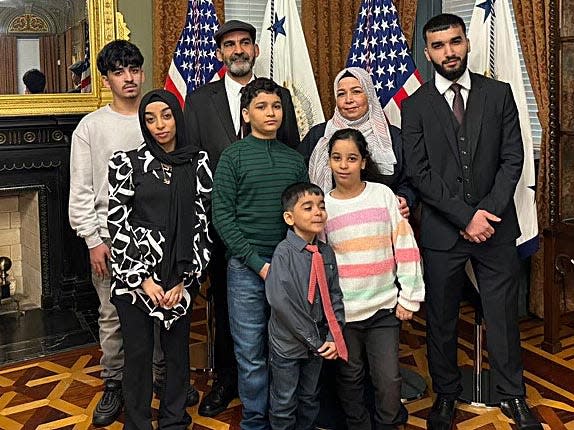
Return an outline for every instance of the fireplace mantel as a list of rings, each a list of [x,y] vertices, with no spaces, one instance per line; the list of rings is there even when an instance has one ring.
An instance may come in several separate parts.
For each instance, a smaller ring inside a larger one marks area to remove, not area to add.
[[[19,189],[30,187],[38,189],[41,211],[45,211],[45,219],[40,225],[42,241],[41,249],[42,287],[41,305],[43,309],[62,308],[84,308],[97,306],[97,298],[91,285],[88,253],[83,241],[78,238],[70,227],[68,219],[69,175],[69,163],[71,134],[82,116],[76,115],[55,116],[4,117],[0,119],[0,189]]]

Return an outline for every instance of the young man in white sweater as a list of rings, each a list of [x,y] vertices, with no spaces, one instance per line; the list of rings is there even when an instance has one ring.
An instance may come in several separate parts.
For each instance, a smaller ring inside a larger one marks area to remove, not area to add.
[[[110,302],[110,240],[107,226],[108,206],[108,160],[114,152],[120,150],[128,151],[140,145],[143,141],[138,118],[138,109],[141,97],[141,86],[145,79],[142,67],[144,59],[139,49],[131,43],[123,40],[115,40],[103,47],[97,58],[97,65],[105,86],[111,90],[113,102],[85,116],[78,125],[72,136],[70,168],[70,188],[69,211],[70,224],[80,237],[84,238],[89,249],[93,283],[99,297],[99,333],[102,352],[101,364],[103,368],[101,376],[104,380],[104,394],[94,410],[93,421],[94,426],[105,426],[114,422],[121,412],[123,404],[121,386],[124,359],[120,324],[115,307]]]

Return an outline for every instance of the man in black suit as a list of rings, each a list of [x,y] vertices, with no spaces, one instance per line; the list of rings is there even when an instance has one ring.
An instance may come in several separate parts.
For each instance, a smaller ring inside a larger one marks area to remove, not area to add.
[[[519,429],[543,429],[526,404],[517,313],[517,281],[518,259],[515,242],[520,233],[513,197],[523,167],[523,150],[518,113],[509,85],[467,71],[467,56],[470,49],[464,22],[457,15],[442,14],[430,19],[423,29],[426,57],[435,67],[435,76],[402,104],[402,129],[407,175],[420,194],[422,205],[420,242],[425,269],[427,322],[427,341],[429,369],[437,396],[428,418],[428,429],[449,430],[454,422],[456,400],[461,391],[460,374],[457,365],[457,325],[463,285],[465,263],[470,259],[477,277],[486,323],[489,358],[497,395],[504,413],[515,421]]]
[[[240,93],[242,88],[254,78],[252,69],[259,52],[259,46],[255,43],[256,30],[251,24],[231,19],[221,26],[215,34],[217,46],[217,58],[226,65],[226,73],[223,79],[203,86],[187,96],[184,111],[185,120],[192,142],[209,153],[212,171],[215,171],[220,155],[229,145],[247,135],[249,131],[240,121]],[[200,415],[212,417],[225,410],[231,400],[237,396],[237,368],[229,326],[227,302],[225,246],[213,230],[211,234],[215,242],[209,269],[215,305],[215,366],[217,377],[209,394],[203,398],[198,410]],[[288,90],[281,88],[281,96],[283,107],[283,122],[277,133],[277,139],[295,149],[300,141],[292,99]]]

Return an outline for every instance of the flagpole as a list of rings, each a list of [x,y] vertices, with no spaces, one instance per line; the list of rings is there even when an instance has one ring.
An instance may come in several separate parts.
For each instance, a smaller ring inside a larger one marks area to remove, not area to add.
[[[275,43],[276,35],[275,29],[272,27],[270,28],[271,32],[271,36],[270,59],[270,68],[269,75],[271,80],[273,80],[274,62],[274,47]],[[275,11],[275,7],[274,0],[271,0],[270,5],[270,21],[273,25],[274,21]]]
[[[496,0],[490,0],[491,6],[491,14],[489,30],[489,76],[494,79],[496,79],[495,58],[495,33],[494,8],[494,4]]]

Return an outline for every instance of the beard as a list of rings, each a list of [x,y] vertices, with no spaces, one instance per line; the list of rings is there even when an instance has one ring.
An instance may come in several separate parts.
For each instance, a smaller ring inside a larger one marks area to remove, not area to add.
[[[236,55],[233,55],[228,58],[224,60],[227,69],[232,76],[239,77],[243,77],[249,75],[252,71],[255,61],[255,57],[251,58],[246,54],[240,54]]]
[[[450,57],[446,59],[444,63],[445,63],[454,59],[458,59],[462,61],[459,67],[455,69],[446,69],[441,62],[441,64],[435,62],[431,60],[434,68],[438,74],[442,76],[446,79],[450,81],[455,81],[463,75],[467,68],[468,58],[468,53],[463,58],[457,57]]]

